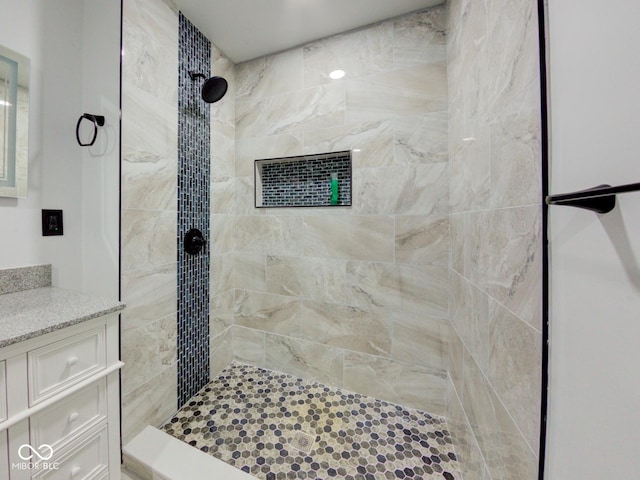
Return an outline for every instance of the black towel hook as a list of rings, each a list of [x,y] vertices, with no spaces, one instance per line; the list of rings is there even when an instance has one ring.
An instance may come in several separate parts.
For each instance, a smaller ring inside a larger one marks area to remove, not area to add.
[[[79,118],[76,127],[76,138],[80,146],[92,146],[95,142],[97,135],[98,127],[104,126],[105,122],[105,117],[100,115],[96,115],[85,113]],[[80,125],[83,119],[88,119],[93,123],[94,127],[93,136],[90,142],[86,143],[82,143],[79,133]]]

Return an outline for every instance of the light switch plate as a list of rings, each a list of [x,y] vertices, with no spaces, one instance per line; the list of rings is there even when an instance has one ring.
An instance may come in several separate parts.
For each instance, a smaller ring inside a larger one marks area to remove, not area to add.
[[[63,235],[63,210],[49,210],[42,209],[42,236],[48,236]]]

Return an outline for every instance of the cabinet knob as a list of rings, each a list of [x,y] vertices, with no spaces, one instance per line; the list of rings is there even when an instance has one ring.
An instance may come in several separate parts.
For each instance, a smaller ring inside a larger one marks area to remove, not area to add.
[[[77,477],[77,475],[81,472],[82,468],[83,467],[78,466],[74,466],[70,471],[70,477],[73,478]]]
[[[71,423],[77,420],[79,416],[79,413],[77,412],[73,412],[69,417],[69,422]]]
[[[78,362],[78,358],[75,356],[68,358],[67,365],[70,367],[74,365]]]

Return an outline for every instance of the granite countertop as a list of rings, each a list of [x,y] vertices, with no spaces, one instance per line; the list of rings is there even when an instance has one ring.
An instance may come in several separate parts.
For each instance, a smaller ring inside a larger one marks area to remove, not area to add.
[[[6,346],[88,320],[124,309],[125,305],[120,302],[100,297],[52,287],[38,288],[0,295],[0,347]]]

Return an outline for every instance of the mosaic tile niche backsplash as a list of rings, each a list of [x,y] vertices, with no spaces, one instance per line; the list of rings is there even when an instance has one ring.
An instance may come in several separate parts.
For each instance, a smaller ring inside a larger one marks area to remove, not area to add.
[[[289,157],[259,160],[255,162],[256,207],[295,207],[299,206],[310,207],[351,206],[351,188],[352,182],[351,151],[336,152],[296,157]],[[332,180],[338,181],[336,192],[332,191]]]
[[[179,24],[178,165],[178,350],[178,404],[182,405],[202,388],[209,380],[209,241],[210,185],[210,106],[201,99],[200,92],[203,79],[190,80],[189,70],[209,76],[211,68],[211,43],[180,13]],[[207,241],[205,248],[197,255],[187,254],[184,250],[183,239],[186,232],[192,228],[200,229]]]

